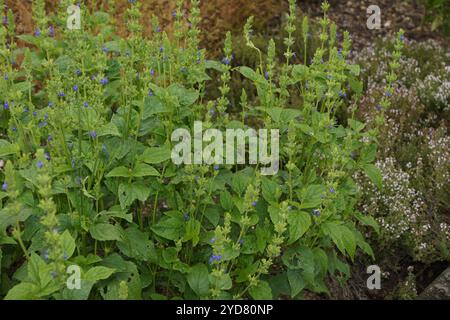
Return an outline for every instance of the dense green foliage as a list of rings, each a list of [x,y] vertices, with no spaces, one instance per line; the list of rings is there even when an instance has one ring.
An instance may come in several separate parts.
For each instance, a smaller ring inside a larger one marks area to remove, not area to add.
[[[290,10],[284,43],[284,61],[277,61],[275,41],[269,41],[266,59],[252,41],[252,18],[243,29],[246,43],[260,58],[257,67],[233,66],[232,36],[227,36],[222,62],[205,60],[205,51],[198,48],[199,21],[198,0],[192,0],[190,16],[186,19],[181,0],[174,15],[176,30],[172,40],[160,30],[157,18],[152,19],[154,32],[148,39],[143,37],[138,1],[131,1],[126,15],[129,36],[123,39],[115,35],[110,12],[89,12],[82,4],[83,30],[65,30],[69,1],[61,1],[59,12],[51,18],[45,16],[44,1],[35,0],[33,12],[37,26],[35,35],[15,35],[12,22],[1,27],[0,88],[2,138],[0,145],[3,184],[0,226],[1,295],[9,299],[92,299],[239,298],[268,299],[280,297],[300,297],[304,290],[327,294],[326,279],[330,276],[344,282],[349,276],[349,265],[359,252],[374,256],[361,231],[368,226],[378,231],[376,220],[355,210],[360,193],[353,177],[362,171],[380,189],[383,178],[375,165],[377,128],[365,131],[365,125],[353,119],[344,124],[336,123],[335,112],[352,95],[361,95],[360,67],[347,62],[352,40],[346,31],[342,45],[336,41],[337,26],[327,18],[328,4],[323,5],[324,14],[319,32],[320,46],[312,53],[311,65],[292,64],[296,15],[294,1],[290,1]],[[171,134],[176,127],[192,129],[194,121],[203,121],[206,128],[275,128],[280,130],[280,172],[273,176],[261,176],[257,167],[196,165],[176,166],[170,159],[172,146]],[[243,89],[240,101],[229,101],[231,75],[237,74],[251,81],[258,96],[251,102]],[[380,105],[387,111],[403,42],[403,35],[400,31]],[[81,267],[81,290],[70,290],[66,285],[68,266]],[[221,77],[217,97],[205,96],[207,84],[215,76]],[[303,28],[304,45],[308,43],[308,22],[305,18]],[[29,47],[17,49],[16,40],[26,42]],[[377,127],[385,121],[382,113],[377,119]]]

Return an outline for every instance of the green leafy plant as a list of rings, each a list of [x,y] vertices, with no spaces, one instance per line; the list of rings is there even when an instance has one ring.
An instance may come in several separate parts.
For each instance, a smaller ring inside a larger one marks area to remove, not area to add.
[[[365,125],[353,119],[344,124],[336,124],[335,113],[350,93],[361,95],[360,68],[347,62],[351,44],[349,33],[345,31],[342,45],[336,41],[336,27],[327,16],[329,5],[324,3],[319,46],[310,65],[292,63],[296,13],[295,1],[290,2],[283,61],[276,61],[276,43],[269,40],[266,59],[252,41],[252,17],[243,29],[246,43],[259,57],[258,67],[232,66],[232,36],[226,36],[223,61],[207,61],[204,50],[199,49],[199,0],[190,1],[190,17],[184,17],[183,1],[177,1],[174,38],[170,39],[160,28],[157,17],[152,19],[153,35],[144,39],[139,1],[131,1],[125,16],[129,34],[127,38],[115,36],[111,12],[91,12],[81,3],[83,30],[64,29],[69,1],[61,1],[59,11],[52,17],[45,16],[44,1],[35,0],[33,13],[37,27],[34,35],[16,35],[12,23],[0,27],[1,59],[0,99],[5,107],[1,110],[3,138],[0,142],[0,156],[3,160],[0,222],[1,294],[7,299],[160,299],[174,298],[270,299],[282,296],[300,297],[304,290],[327,294],[326,279],[331,276],[344,282],[349,276],[349,265],[360,251],[373,257],[373,253],[362,232],[366,225],[378,230],[375,220],[355,210],[359,194],[353,175],[363,171],[378,188],[382,188],[380,173],[373,163],[376,154],[375,131],[364,131]],[[171,134],[177,128],[192,129],[194,121],[202,121],[205,128],[263,128],[281,130],[280,172],[273,176],[262,176],[257,167],[193,165],[176,166],[171,160]],[[237,72],[256,88],[257,98],[250,101],[244,89],[239,102],[228,99],[231,75]],[[80,268],[81,290],[70,290],[66,283],[71,279],[67,271],[72,265]],[[217,74],[221,77],[217,97],[206,98],[205,89],[212,76]],[[393,72],[389,78],[387,91],[396,79]],[[29,45],[18,50],[17,39]],[[239,105],[239,111],[233,112],[232,105]]]

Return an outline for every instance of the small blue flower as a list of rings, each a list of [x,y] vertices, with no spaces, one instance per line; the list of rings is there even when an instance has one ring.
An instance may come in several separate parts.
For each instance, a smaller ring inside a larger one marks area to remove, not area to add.
[[[155,75],[155,73],[154,69],[151,69],[150,71],[150,75],[153,76]]]
[[[267,80],[268,80],[270,76],[268,71],[266,71],[264,75]]]
[[[53,103],[51,102],[49,102],[48,105],[48,107],[52,108],[53,107]]]
[[[401,34],[400,39],[402,42],[405,40],[405,36],[403,35],[402,36]]]
[[[91,137],[95,139],[97,136],[97,135],[96,131],[91,131],[90,134]]]
[[[58,97],[63,98],[61,97],[65,97],[65,93],[61,91],[61,92],[58,93]]]
[[[4,102],[3,106],[5,110],[8,110],[9,108],[9,103],[8,102]]]
[[[257,205],[257,201],[255,201],[252,203],[253,207],[256,207]]]
[[[173,11],[172,14],[173,17],[176,17],[177,16],[177,12],[175,11]]]
[[[49,29],[49,35],[50,37],[54,37],[55,33],[54,27],[52,26],[50,26]]]
[[[109,51],[109,50],[105,45],[104,47],[103,45],[102,50],[104,53],[108,53]]]
[[[89,106],[88,102],[84,102],[83,106],[86,108],[90,107]]]
[[[231,62],[229,58],[225,57],[222,59],[222,63],[226,65],[230,65]]]
[[[109,81],[108,78],[104,77],[106,78],[104,78],[100,80],[100,85],[101,83],[104,87],[107,83],[108,84]]]
[[[68,256],[66,252],[64,252],[63,258],[65,262],[68,258]]]
[[[185,221],[189,221],[190,218],[188,213],[184,213],[183,217]]]
[[[6,191],[8,189],[8,185],[5,181],[2,186],[2,190]]]
[[[75,72],[76,75],[79,76],[83,73],[82,72],[80,69],[77,69]]]
[[[212,238],[210,241],[211,244],[214,244],[216,240],[215,238]]]
[[[377,105],[376,108],[377,111],[381,111],[382,110],[382,106],[381,105]]]
[[[220,167],[219,165],[214,165],[214,170],[217,171],[221,168]]]
[[[50,135],[48,135],[47,140],[49,142],[53,140],[53,137]]]
[[[162,46],[161,45],[160,50],[161,53],[164,52],[164,47]]]
[[[152,97],[154,94],[152,90],[149,90],[148,95],[150,97]]]
[[[242,245],[244,244],[244,240],[242,238],[240,241],[239,239],[239,244]]]
[[[42,161],[38,161],[37,166],[40,170],[43,166],[43,162]]]
[[[7,74],[4,74],[4,79],[6,82],[9,78]]]
[[[44,119],[44,121],[40,122],[38,125],[39,128],[41,128],[47,125],[47,123]]]
[[[161,28],[158,26],[157,26],[155,31],[158,33],[162,32],[161,31]]]
[[[393,96],[392,95],[391,92],[386,92],[386,96],[389,97]]]
[[[2,20],[3,25],[6,25],[4,26],[8,25],[8,20],[5,16]]]
[[[51,156],[47,153],[44,154],[44,155],[47,161],[50,161],[51,160]]]
[[[33,116],[37,117],[35,116],[37,116],[37,112],[35,111],[33,111]]]
[[[39,37],[41,34],[41,32],[39,28],[36,28],[34,35],[37,37]]]
[[[209,261],[209,264],[211,264],[215,262],[215,261],[219,262],[222,258],[222,255],[215,255],[214,254],[210,257]]]
[[[72,89],[73,89],[73,91],[77,92],[79,88],[78,85],[74,85]]]
[[[321,213],[320,212],[318,209],[314,209],[313,211],[313,215],[317,217],[319,217]]]
[[[333,195],[335,192],[335,191],[334,187],[332,187],[331,186],[330,191]]]

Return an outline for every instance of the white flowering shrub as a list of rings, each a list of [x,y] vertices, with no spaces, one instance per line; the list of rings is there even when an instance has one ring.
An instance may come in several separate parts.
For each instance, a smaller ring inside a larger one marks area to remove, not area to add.
[[[377,167],[382,171],[383,189],[377,191],[372,183],[361,177],[358,180],[364,195],[361,208],[364,213],[373,216],[379,223],[381,227],[379,236],[373,236],[373,241],[377,243],[377,252],[388,252],[398,258],[394,263],[399,263],[398,254],[409,256],[414,260],[427,263],[450,260],[450,218],[449,211],[450,187],[450,140],[448,129],[450,63],[449,54],[434,42],[417,43],[412,41],[405,41],[405,54],[400,61],[399,74],[389,109],[383,110],[378,101],[385,93],[385,81],[382,75],[390,68],[384,60],[390,56],[389,46],[378,44],[361,52],[355,59],[361,66],[366,85],[366,95],[356,102],[359,107],[359,116],[372,128],[378,131],[379,145]],[[379,120],[380,114],[384,114],[385,120],[380,124]]]

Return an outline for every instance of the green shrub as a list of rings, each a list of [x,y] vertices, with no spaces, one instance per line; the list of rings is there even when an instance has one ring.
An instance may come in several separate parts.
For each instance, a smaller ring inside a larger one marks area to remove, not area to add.
[[[426,9],[427,9],[427,13],[426,20],[432,23],[431,27],[433,31],[440,28],[446,33],[450,33],[450,5],[449,1],[445,0],[424,0]]]
[[[375,221],[355,210],[359,195],[353,176],[363,170],[379,188],[382,178],[373,163],[376,152],[374,132],[365,132],[363,123],[350,119],[347,126],[336,124],[334,114],[350,91],[361,93],[358,66],[346,62],[351,47],[347,31],[340,51],[335,36],[336,29],[325,15],[330,5],[325,3],[320,36],[322,43],[310,66],[291,63],[294,40],[295,4],[290,1],[284,62],[276,69],[275,41],[269,41],[267,61],[252,42],[250,18],[244,32],[246,42],[261,58],[256,68],[232,67],[232,39],[228,34],[222,62],[205,60],[205,51],[198,49],[199,1],[192,0],[188,27],[181,9],[183,1],[178,1],[174,40],[158,29],[158,19],[153,19],[153,33],[149,39],[143,37],[138,1],[132,1],[126,15],[129,38],[115,37],[108,12],[89,13],[82,4],[83,30],[65,30],[66,8],[72,1],[62,1],[58,14],[49,19],[45,16],[44,1],[36,0],[34,14],[37,27],[34,35],[15,35],[11,25],[0,27],[1,63],[0,99],[3,103],[3,138],[0,142],[3,184],[0,224],[1,294],[8,299],[91,299],[240,298],[269,299],[284,296],[297,297],[305,290],[328,293],[325,281],[329,276],[342,280],[349,278],[349,265],[359,251],[374,256],[360,229],[367,225],[377,228]],[[178,128],[192,129],[194,121],[203,121],[205,128],[263,128],[280,130],[280,172],[273,176],[261,176],[259,167],[194,165],[176,166],[171,160],[171,133]],[[233,112],[228,95],[231,76],[237,71],[252,83],[257,91],[256,101],[248,101],[244,90],[237,112]],[[213,99],[205,98],[205,89],[213,68],[221,76],[219,95]],[[81,267],[81,290],[69,290],[67,268],[74,265]],[[398,39],[393,65],[397,64],[402,43]],[[16,49],[17,38],[29,44],[28,48]],[[391,73],[386,91],[391,92],[394,77]]]

